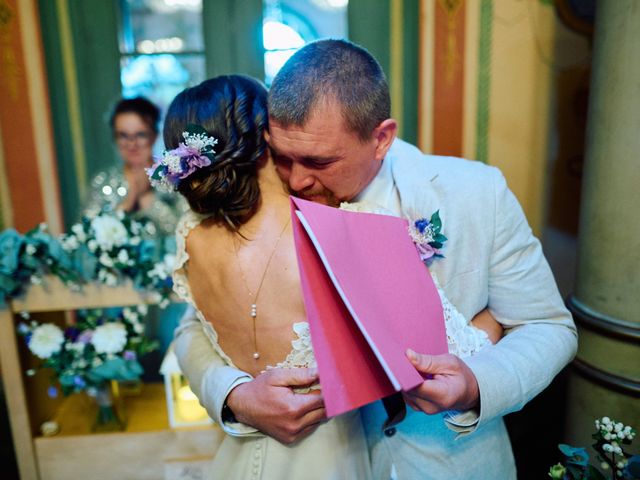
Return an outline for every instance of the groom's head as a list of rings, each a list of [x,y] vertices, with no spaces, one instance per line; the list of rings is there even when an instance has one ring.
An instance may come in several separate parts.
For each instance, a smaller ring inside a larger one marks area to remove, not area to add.
[[[378,62],[363,48],[344,40],[322,40],[307,45],[294,54],[275,77],[269,93],[269,133],[267,138],[280,176],[294,194],[318,202],[332,204],[351,200],[363,190],[375,176],[396,134],[397,124],[390,116],[390,96],[385,76]]]

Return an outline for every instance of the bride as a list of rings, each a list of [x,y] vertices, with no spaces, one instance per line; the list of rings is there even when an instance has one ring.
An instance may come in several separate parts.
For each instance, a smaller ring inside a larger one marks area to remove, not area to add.
[[[290,220],[288,192],[276,173],[264,136],[268,128],[267,93],[263,85],[250,77],[233,75],[213,78],[180,93],[169,107],[164,127],[165,155],[148,171],[155,186],[177,190],[188,200],[191,209],[180,222],[177,231],[178,252],[174,280],[176,292],[194,307],[205,332],[217,353],[228,365],[247,372],[254,378],[270,368],[298,368],[315,366],[301,292]],[[212,463],[212,478],[277,478],[358,479],[371,477],[368,452],[359,414],[356,410],[324,422],[310,435],[289,447],[269,437],[260,435],[237,437],[225,436]],[[487,334],[469,325],[483,344],[489,343]],[[311,385],[299,392],[317,396],[320,387]],[[494,322],[486,310],[473,320]]]

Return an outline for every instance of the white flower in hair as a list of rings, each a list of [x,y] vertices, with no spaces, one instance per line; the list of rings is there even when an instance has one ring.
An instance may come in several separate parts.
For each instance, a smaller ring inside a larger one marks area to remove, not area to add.
[[[182,170],[181,167],[181,157],[177,155],[173,154],[168,154],[164,156],[164,161],[170,173],[175,174],[180,174]]]
[[[182,134],[185,141],[185,145],[194,149],[196,149],[202,152],[207,150],[206,146],[207,147],[213,148],[218,142],[217,138],[211,137],[204,133],[190,133],[185,131]]]

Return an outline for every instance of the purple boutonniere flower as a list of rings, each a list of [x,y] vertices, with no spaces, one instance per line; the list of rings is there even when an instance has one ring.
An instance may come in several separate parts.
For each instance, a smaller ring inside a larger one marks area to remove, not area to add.
[[[434,258],[443,258],[442,250],[448,238],[441,233],[442,223],[439,214],[437,210],[430,219],[422,218],[415,220],[409,227],[409,234],[414,242],[419,253],[421,260],[425,262],[430,261]]]

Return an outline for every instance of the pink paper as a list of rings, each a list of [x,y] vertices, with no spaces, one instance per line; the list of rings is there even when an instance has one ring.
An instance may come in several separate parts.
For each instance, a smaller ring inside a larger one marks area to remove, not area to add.
[[[442,309],[438,293],[426,267],[420,260],[415,247],[408,234],[406,220],[389,216],[343,211],[292,197],[292,219],[304,300],[328,416],[340,414],[400,390],[408,390],[420,384],[423,379],[404,355],[408,347],[422,353],[439,354],[448,352]],[[300,211],[312,232],[311,238],[295,212]]]

